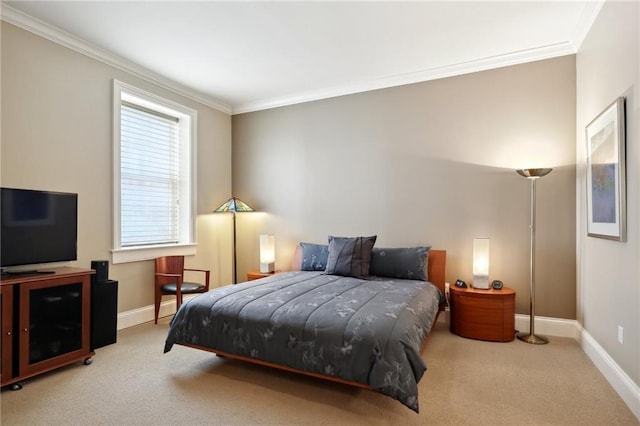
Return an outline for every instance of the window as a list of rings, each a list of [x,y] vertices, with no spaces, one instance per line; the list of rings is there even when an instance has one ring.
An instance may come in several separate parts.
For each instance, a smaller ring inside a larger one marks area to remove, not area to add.
[[[166,254],[195,254],[195,143],[196,111],[118,81],[114,81],[114,238],[113,263],[150,259]]]

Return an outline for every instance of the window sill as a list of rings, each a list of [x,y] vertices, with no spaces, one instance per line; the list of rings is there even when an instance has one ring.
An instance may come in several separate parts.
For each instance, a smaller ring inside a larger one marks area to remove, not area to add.
[[[158,257],[172,255],[182,255],[187,256],[196,254],[196,244],[180,244],[178,245],[169,245],[142,247],[117,249],[112,250],[112,263],[114,264],[148,260],[154,259]]]

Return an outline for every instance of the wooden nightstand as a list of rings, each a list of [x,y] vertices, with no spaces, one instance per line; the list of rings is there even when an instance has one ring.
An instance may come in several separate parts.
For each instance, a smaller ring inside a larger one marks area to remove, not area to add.
[[[500,290],[482,290],[470,288],[459,288],[452,286],[450,290],[451,315],[450,326],[450,332],[464,337],[489,341],[508,342],[513,340],[515,336],[515,291],[507,286]]]
[[[251,270],[247,272],[247,280],[250,281],[254,280],[271,276],[276,274],[280,272],[278,271],[270,273],[263,273],[258,270]]]

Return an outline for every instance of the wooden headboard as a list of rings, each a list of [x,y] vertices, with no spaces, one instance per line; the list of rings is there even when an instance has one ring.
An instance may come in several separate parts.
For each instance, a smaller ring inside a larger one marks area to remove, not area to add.
[[[446,254],[446,250],[429,249],[428,267],[428,271],[429,281],[438,287],[441,291],[444,296],[445,292],[445,286]]]
[[[429,251],[428,266],[428,272],[429,280],[441,290],[442,294],[445,294],[445,286],[446,254],[446,250],[431,249]],[[299,244],[296,248],[292,262],[291,270],[300,270],[302,258],[302,250]]]

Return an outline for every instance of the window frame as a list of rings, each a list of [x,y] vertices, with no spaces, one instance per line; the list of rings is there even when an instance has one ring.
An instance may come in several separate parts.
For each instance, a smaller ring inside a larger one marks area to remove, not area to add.
[[[197,111],[183,105],[114,79],[113,86],[113,230],[112,264],[122,263],[154,259],[159,256],[172,255],[194,255],[196,251],[196,212],[197,172],[196,168],[197,160]],[[181,208],[188,210],[181,215],[179,226],[180,237],[178,243],[122,247],[121,242],[121,131],[121,104],[123,100],[137,104],[152,110],[179,118],[179,147],[180,152],[188,151],[188,156],[182,158],[180,168],[188,167],[188,178],[180,180],[180,194],[188,194],[188,203],[181,203]]]

